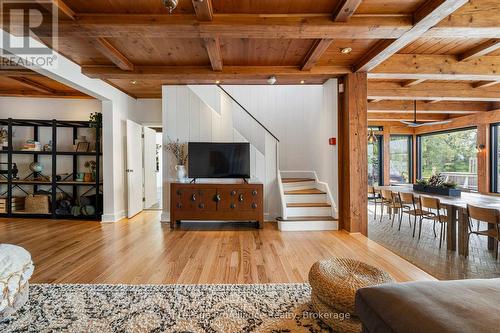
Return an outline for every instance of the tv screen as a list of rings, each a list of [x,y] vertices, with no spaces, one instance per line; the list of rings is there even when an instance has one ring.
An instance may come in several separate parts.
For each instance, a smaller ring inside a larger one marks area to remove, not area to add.
[[[195,142],[188,142],[188,176],[191,178],[250,178],[250,147],[249,143],[217,143]]]

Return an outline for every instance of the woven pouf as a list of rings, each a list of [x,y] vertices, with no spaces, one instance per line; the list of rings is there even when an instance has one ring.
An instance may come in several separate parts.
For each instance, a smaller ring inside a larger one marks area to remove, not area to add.
[[[319,319],[326,324],[336,332],[349,333],[357,333],[361,332],[362,325],[360,321],[357,317],[330,307],[321,301],[313,291],[311,298],[311,304],[313,309],[317,314]]]
[[[366,287],[390,282],[394,282],[389,274],[377,268],[362,262],[353,259],[343,258],[329,258],[315,263],[311,268],[309,274],[309,282],[314,293],[323,304],[340,312],[350,313],[352,316],[356,316],[355,309],[355,294],[358,289]]]
[[[0,244],[0,320],[4,319],[13,314],[25,304],[28,299],[29,279],[33,273],[34,267],[32,262],[30,253],[21,247],[8,244]]]

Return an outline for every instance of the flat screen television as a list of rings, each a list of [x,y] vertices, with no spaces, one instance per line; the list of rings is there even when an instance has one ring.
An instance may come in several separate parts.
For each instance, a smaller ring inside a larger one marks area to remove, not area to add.
[[[220,143],[198,142],[188,142],[188,176],[195,179],[198,178],[250,178],[250,147],[249,143]]]

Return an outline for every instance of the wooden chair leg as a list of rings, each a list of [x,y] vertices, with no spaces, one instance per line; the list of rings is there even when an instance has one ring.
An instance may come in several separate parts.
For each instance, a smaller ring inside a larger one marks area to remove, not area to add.
[[[420,217],[419,224],[419,232],[418,239],[422,238],[421,237],[422,221],[422,217]]]
[[[413,232],[413,236],[411,237],[415,237],[416,225],[417,223],[416,222],[417,218],[415,214],[414,219]]]

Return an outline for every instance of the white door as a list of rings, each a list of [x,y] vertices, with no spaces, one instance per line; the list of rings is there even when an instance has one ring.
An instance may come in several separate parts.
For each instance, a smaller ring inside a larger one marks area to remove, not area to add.
[[[143,210],[143,160],[142,137],[142,126],[128,119],[126,125],[127,129],[126,133],[127,151],[127,166],[126,168],[128,184],[128,218],[132,217]]]
[[[150,128],[144,127],[144,147],[143,145],[144,153],[144,197],[145,199],[144,204],[144,208],[149,208],[158,202],[157,189],[156,155],[156,131]]]

